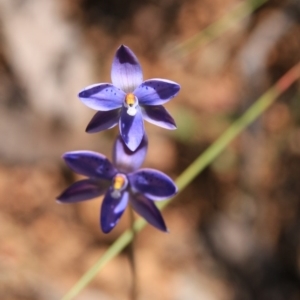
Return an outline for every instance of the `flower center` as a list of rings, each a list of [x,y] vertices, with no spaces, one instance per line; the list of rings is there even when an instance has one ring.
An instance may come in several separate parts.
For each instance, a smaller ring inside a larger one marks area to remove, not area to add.
[[[122,174],[116,174],[112,181],[112,189],[111,196],[114,198],[120,198],[121,194],[121,193],[125,188],[126,190],[127,184],[128,186],[128,181],[126,176]]]
[[[127,113],[132,116],[135,116],[136,112],[137,114],[138,101],[137,97],[132,93],[128,93],[125,98],[124,105],[127,109]]]

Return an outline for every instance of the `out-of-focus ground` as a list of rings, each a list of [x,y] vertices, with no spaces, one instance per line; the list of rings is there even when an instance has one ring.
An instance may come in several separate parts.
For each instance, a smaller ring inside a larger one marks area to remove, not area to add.
[[[83,132],[94,112],[86,107],[77,99],[77,92],[87,85],[97,82],[110,82],[110,67],[115,51],[120,44],[126,44],[136,53],[142,65],[145,78],[161,77],[179,82],[182,88],[180,94],[167,105],[179,127],[174,133],[148,124],[149,152],[144,166],[158,168],[175,178],[243,112],[262,93],[300,59],[300,5],[298,0],[270,1],[218,38],[204,46],[175,52],[171,50],[244,1],[230,0],[147,0],[143,1],[101,0],[0,0],[0,300],[59,300],[88,268],[92,266],[107,248],[130,224],[126,214],[111,234],[103,235],[98,226],[101,198],[75,205],[58,205],[54,198],[78,177],[64,167],[61,156],[64,152],[79,149],[96,150],[110,157],[116,130],[90,135]],[[136,247],[139,299],[172,300],[273,300],[300,299],[300,107],[299,82],[276,101],[274,105],[223,152],[221,156],[186,188],[163,213],[171,234],[164,234],[148,226],[137,236]],[[92,300],[127,299],[132,281],[126,250],[108,265],[76,299]]]

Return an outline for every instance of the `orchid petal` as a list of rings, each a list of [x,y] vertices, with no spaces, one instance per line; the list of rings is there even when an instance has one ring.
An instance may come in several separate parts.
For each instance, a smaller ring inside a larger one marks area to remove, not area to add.
[[[145,134],[142,140],[142,141],[138,147],[134,152],[129,149],[128,148],[125,144],[120,135],[115,142],[113,153],[113,162],[114,164],[120,172],[128,173],[137,170],[143,163],[145,159],[148,146],[148,140]]]
[[[174,120],[172,117],[163,106],[159,105],[157,106],[147,106],[141,107],[141,111],[145,120],[153,124],[161,127],[166,129],[173,130],[177,128]]]
[[[111,75],[112,82],[113,84],[127,93],[134,91],[135,88],[141,84],[143,80],[143,76],[141,67],[137,58],[135,55],[127,46],[121,45],[116,53],[112,64]]]
[[[177,188],[172,179],[165,174],[159,171],[152,169],[142,169],[135,172],[128,174],[128,178],[133,189],[135,191],[145,195],[148,198],[152,200],[163,200],[172,196],[177,192]]]
[[[103,194],[107,188],[107,184],[104,183],[106,182],[100,182],[98,179],[97,181],[92,179],[83,179],[85,180],[81,180],[74,183],[65,190],[62,194],[57,197],[58,202],[63,203],[73,203],[91,199],[99,196]]]
[[[83,103],[89,107],[96,110],[103,111],[108,111],[113,109],[120,108],[122,105],[126,95],[123,91],[111,84],[104,83],[102,84],[98,84],[90,85],[80,92],[78,96]]]
[[[91,133],[93,133],[101,131],[112,128],[117,125],[119,120],[120,114],[121,109],[113,109],[115,110],[105,111],[100,111],[95,114],[89,123],[86,129],[86,132]]]
[[[67,165],[75,172],[89,177],[110,180],[115,175],[117,171],[108,159],[103,155],[96,152],[90,151],[71,151],[73,152],[68,152],[63,155],[63,157]]]
[[[116,226],[120,219],[123,213],[127,206],[129,197],[129,193],[126,191],[120,194],[120,197],[116,198],[112,196],[112,188],[110,188],[110,189],[106,194],[104,199],[102,203],[101,212],[100,223],[102,230],[104,233],[108,233]]]
[[[155,78],[155,79],[146,80],[134,90],[134,95],[138,98],[141,105],[161,105],[167,102],[178,94],[180,87],[177,83],[169,80]]]
[[[123,107],[122,110],[119,125],[120,132],[124,142],[131,151],[135,151],[141,143],[142,139],[144,135],[144,124],[142,114],[139,107],[137,109],[137,113],[133,116],[129,115],[127,112],[127,108]]]
[[[133,209],[149,223],[153,226],[162,231],[166,232],[167,230],[165,223],[161,214],[157,207],[155,206],[154,202],[148,199],[144,196],[141,194],[136,194],[131,196],[130,202],[132,206]]]

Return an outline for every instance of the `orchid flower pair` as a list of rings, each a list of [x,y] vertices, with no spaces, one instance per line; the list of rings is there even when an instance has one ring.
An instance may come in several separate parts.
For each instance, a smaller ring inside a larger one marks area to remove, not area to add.
[[[142,69],[134,53],[127,47],[122,44],[117,51],[113,61],[111,73],[112,84],[107,83],[95,84],[87,87],[79,93],[79,97],[84,104],[98,111],[88,125],[86,131],[92,133],[111,128],[119,124],[120,135],[116,140],[113,153],[113,164],[104,155],[90,151],[78,151],[68,152],[63,155],[65,162],[74,172],[89,177],[73,184],[57,197],[58,201],[62,203],[70,203],[87,200],[105,194],[101,209],[100,225],[104,233],[108,233],[115,227],[129,202],[133,209],[155,227],[163,231],[167,231],[166,225],[159,211],[153,202],[166,199],[172,196],[178,191],[171,178],[159,171],[152,169],[139,169],[145,159],[148,143],[144,130],[144,119],[152,123],[167,129],[175,129],[176,125],[173,119],[162,105],[177,95],[180,89],[179,85],[172,81],[161,79],[151,79],[143,82]]]

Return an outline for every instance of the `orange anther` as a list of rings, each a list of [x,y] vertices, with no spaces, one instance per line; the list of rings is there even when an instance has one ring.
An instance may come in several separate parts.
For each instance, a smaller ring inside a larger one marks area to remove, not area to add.
[[[113,183],[113,187],[115,190],[119,190],[124,186],[125,182],[125,180],[123,176],[118,174],[114,177]]]
[[[135,97],[134,94],[130,93],[129,92],[126,96],[125,101],[128,106],[130,106],[134,105],[136,100],[135,101]]]

